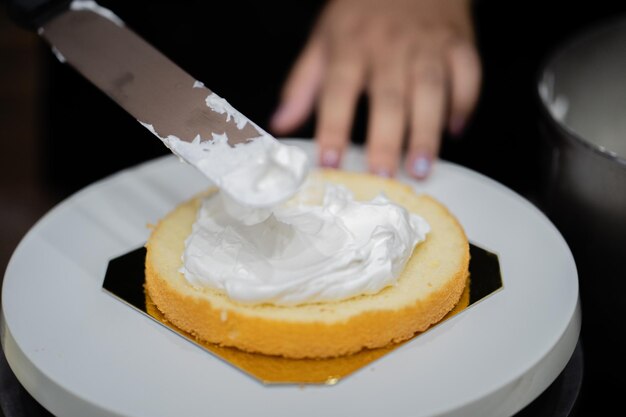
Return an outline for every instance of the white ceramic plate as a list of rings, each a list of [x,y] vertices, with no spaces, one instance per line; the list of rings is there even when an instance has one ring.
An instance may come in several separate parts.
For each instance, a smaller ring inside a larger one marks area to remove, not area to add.
[[[433,194],[456,214],[472,242],[499,254],[505,288],[333,386],[264,386],[104,292],[101,287],[108,260],[141,246],[149,235],[147,224],[156,222],[171,209],[209,184],[201,174],[171,156],[128,169],[86,188],[51,210],[23,239],[12,258],[5,275],[2,300],[3,314],[2,342],[9,364],[26,389],[51,412],[64,416],[197,416],[201,415],[334,416],[425,416],[429,415],[502,416],[513,414],[541,393],[566,365],[578,338],[580,322],[576,268],[571,253],[555,227],[530,203],[501,185],[477,173],[449,163],[438,162],[430,179],[420,184],[401,176],[419,191]],[[363,150],[355,148],[348,153],[345,168],[351,171],[365,169]],[[310,141],[294,141],[313,156],[316,151]]]

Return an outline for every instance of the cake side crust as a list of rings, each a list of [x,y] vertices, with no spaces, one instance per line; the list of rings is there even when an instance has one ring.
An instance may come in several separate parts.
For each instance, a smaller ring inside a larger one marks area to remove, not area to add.
[[[439,203],[427,196],[416,196],[410,187],[391,181],[365,175],[331,171],[321,174],[325,180],[346,184],[360,199],[373,198],[357,191],[363,181],[366,194],[377,188],[383,189],[388,197],[418,214],[425,212],[433,230],[425,242],[418,246],[396,285],[373,295],[359,296],[345,301],[309,304],[298,306],[246,305],[235,302],[216,290],[199,290],[190,286],[178,270],[182,264],[180,257],[184,248],[184,240],[191,230],[200,201],[199,196],[180,206],[159,222],[147,244],[146,271],[146,289],[154,302],[167,319],[180,328],[203,340],[248,351],[294,358],[337,356],[356,352],[364,348],[376,348],[407,339],[441,320],[456,304],[463,291],[468,274],[469,248],[465,234],[455,218]],[[449,263],[445,261],[448,249],[453,254]]]

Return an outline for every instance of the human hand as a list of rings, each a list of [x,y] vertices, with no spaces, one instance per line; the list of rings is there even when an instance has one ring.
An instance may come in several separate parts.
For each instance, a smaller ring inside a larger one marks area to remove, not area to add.
[[[406,170],[409,174],[420,179],[427,176],[438,153],[441,135],[446,127],[453,136],[461,133],[478,99],[481,76],[480,60],[475,48],[469,0],[331,0],[323,11],[303,51],[297,60],[284,86],[280,105],[271,122],[273,132],[286,135],[303,123],[317,104],[317,122],[315,136],[320,148],[319,162],[322,166],[338,167],[349,140],[357,100],[362,92],[369,94],[369,116],[367,130],[367,160],[370,171],[383,176],[393,176],[397,170],[405,138],[407,142]]]

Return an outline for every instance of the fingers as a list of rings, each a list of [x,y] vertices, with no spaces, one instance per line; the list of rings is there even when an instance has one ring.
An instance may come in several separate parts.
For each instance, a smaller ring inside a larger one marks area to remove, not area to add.
[[[290,133],[303,123],[312,111],[322,78],[324,66],[324,57],[322,45],[318,37],[312,37],[292,69],[283,89],[280,103],[270,122],[271,130],[279,135]]]
[[[451,89],[450,92],[450,108],[448,124],[448,129],[451,134],[457,136],[461,134],[478,100],[480,90],[481,76],[481,71],[480,60],[475,49],[470,43],[460,42],[450,47],[447,56]]]
[[[402,148],[405,132],[407,112],[406,88],[407,82],[406,69],[407,53],[401,48],[397,48],[389,54],[381,54],[373,64],[373,72],[369,90],[370,103],[367,139],[367,153],[369,170],[378,175],[390,177],[395,175]]]
[[[279,134],[288,133],[304,122],[317,105],[316,138],[320,154],[319,161],[322,166],[339,167],[342,154],[349,141],[357,101],[365,86],[370,99],[367,136],[367,155],[370,172],[391,177],[395,174],[405,138],[409,152],[405,161],[408,174],[420,179],[429,176],[433,159],[437,156],[442,132],[446,129],[455,136],[462,131],[478,100],[481,77],[480,61],[473,44],[471,17],[466,2],[389,2],[362,2],[335,0],[325,9],[307,46],[292,69],[284,88],[280,105],[271,122],[272,130]]]
[[[406,169],[409,174],[418,179],[425,179],[431,171],[432,163],[438,152],[440,137],[443,129],[444,119],[446,112],[446,97],[447,91],[446,87],[447,75],[443,60],[430,54],[420,54],[415,58],[411,67],[410,82],[410,125],[408,153],[406,161]]]
[[[322,166],[335,168],[339,167],[342,154],[349,140],[356,103],[363,85],[364,73],[364,66],[360,54],[345,48],[339,48],[334,56],[330,57],[318,104],[318,117],[315,136],[319,147],[319,162]]]

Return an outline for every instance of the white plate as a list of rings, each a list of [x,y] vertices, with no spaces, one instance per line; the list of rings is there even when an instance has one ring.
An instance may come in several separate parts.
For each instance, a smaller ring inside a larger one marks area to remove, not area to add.
[[[430,193],[448,206],[458,217],[472,242],[498,253],[505,288],[333,386],[265,386],[224,363],[104,292],[101,287],[108,260],[142,245],[149,234],[146,224],[156,222],[171,209],[209,184],[201,174],[170,156],[128,169],[86,188],[51,210],[23,239],[12,258],[5,275],[2,300],[3,314],[2,344],[10,366],[26,389],[51,412],[64,416],[194,416],[198,415],[337,416],[424,416],[428,415],[501,416],[513,414],[541,393],[562,371],[575,347],[580,327],[577,274],[571,252],[555,228],[538,209],[505,187],[477,173],[449,163],[438,162],[430,179],[420,184],[401,176],[420,192]],[[345,169],[364,170],[363,150],[356,148],[348,152]],[[316,151],[310,141],[297,141],[312,157]]]

